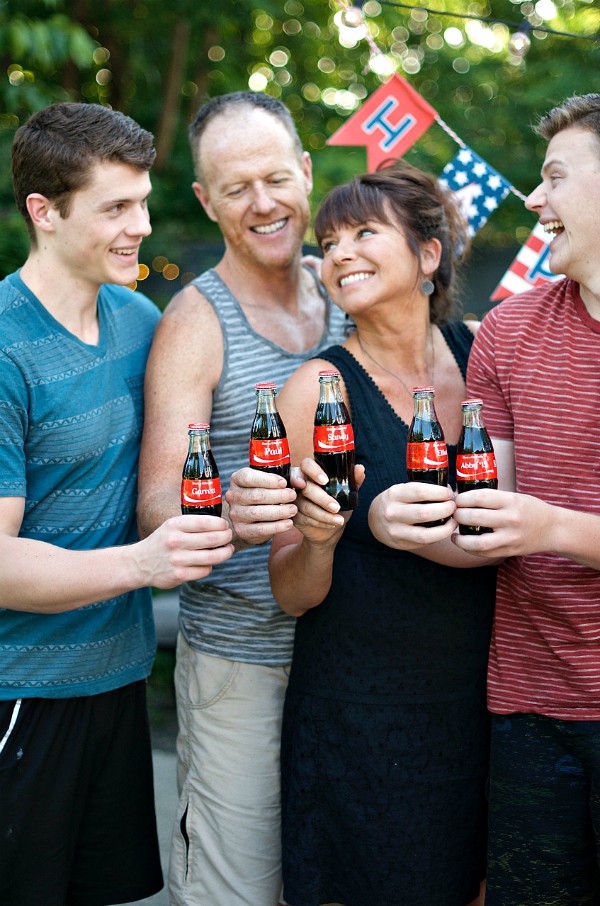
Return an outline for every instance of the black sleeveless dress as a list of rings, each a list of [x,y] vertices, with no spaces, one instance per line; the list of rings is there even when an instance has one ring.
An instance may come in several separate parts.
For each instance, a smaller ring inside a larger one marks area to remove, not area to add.
[[[375,540],[366,521],[372,499],[389,486],[406,481],[405,455],[408,429],[358,362],[338,345],[320,354],[343,374],[352,411],[357,461],[365,465],[367,477],[359,493],[359,502],[336,549],[332,586],[324,602],[298,619],[290,681],[285,703],[282,748],[282,803],[284,896],[294,906],[336,903],[352,906],[463,906],[475,897],[485,872],[485,792],[488,752],[488,724],[485,700],[486,667],[495,591],[495,568],[457,569],[438,565],[408,552],[396,551]],[[446,324],[442,332],[464,376],[473,335],[462,322]],[[450,475],[454,484],[456,448],[449,445]]]

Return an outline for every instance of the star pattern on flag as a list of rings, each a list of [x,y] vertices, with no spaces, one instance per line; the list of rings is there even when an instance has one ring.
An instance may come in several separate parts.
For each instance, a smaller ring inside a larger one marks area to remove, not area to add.
[[[454,192],[464,216],[468,223],[468,233],[472,237],[477,233],[508,194],[510,190],[510,183],[498,172],[468,147],[460,149],[453,159],[445,166],[439,178],[440,182]]]

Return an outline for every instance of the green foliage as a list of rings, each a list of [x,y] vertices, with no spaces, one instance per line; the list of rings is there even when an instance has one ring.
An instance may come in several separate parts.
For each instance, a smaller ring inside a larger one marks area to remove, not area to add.
[[[345,47],[340,42],[341,3],[328,0],[225,0],[220,5],[191,0],[113,0],[102,3],[91,0],[0,0],[0,163],[6,163],[14,129],[34,110],[55,100],[67,98],[109,104],[133,116],[156,135],[158,152],[151,207],[154,231],[143,247],[148,264],[159,256],[179,266],[182,275],[202,269],[202,259],[192,251],[202,243],[218,243],[216,228],[203,214],[190,189],[193,174],[187,141],[187,125],[201,101],[216,94],[252,87],[280,97],[291,109],[305,147],[313,154],[316,202],[334,185],[365,169],[367,156],[362,148],[327,147],[326,140],[396,69],[428,100],[445,123],[524,194],[536,184],[544,148],[529,129],[539,114],[571,94],[597,90],[598,42],[542,33],[535,26],[590,35],[600,33],[600,9],[589,0],[545,0],[541,6],[525,0],[475,0],[467,6],[460,0],[440,0],[431,7],[445,10],[445,16],[397,6],[392,0],[366,0],[362,8],[372,44],[345,30]],[[476,238],[476,243],[500,248],[523,243],[535,220],[511,194]],[[26,237],[14,216],[7,165],[0,168],[0,271],[12,270],[26,253]],[[406,155],[412,161],[438,173],[456,152],[456,143],[435,123]],[[525,57],[512,52],[509,39],[516,30],[526,30],[532,44]],[[181,286],[181,280],[166,281],[153,270],[153,291],[162,299]],[[493,23],[455,17],[466,13],[503,20]]]

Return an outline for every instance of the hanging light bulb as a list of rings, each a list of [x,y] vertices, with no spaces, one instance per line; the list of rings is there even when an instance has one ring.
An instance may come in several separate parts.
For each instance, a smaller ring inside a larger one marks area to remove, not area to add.
[[[522,58],[526,55],[531,45],[531,41],[529,35],[524,31],[519,31],[512,34],[508,42],[508,49],[511,54]]]
[[[340,17],[343,25],[348,28],[356,28],[361,26],[364,21],[362,10],[358,5],[352,5],[343,9]]]

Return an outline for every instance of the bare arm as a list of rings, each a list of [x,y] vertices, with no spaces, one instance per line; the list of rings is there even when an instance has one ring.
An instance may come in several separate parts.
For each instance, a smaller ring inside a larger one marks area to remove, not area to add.
[[[288,379],[279,397],[278,405],[288,433],[292,463],[301,463],[305,481],[298,499],[298,514],[294,520],[295,528],[273,539],[269,567],[273,596],[287,613],[298,616],[321,603],[330,588],[335,548],[352,513],[340,514],[338,503],[326,494],[321,485],[327,484],[327,477],[313,459],[312,430],[315,410],[319,395],[318,371],[330,365],[321,359],[306,363]],[[357,484],[363,483],[364,471],[363,466],[356,466]]]
[[[140,457],[138,507],[138,521],[142,538],[153,531],[166,519],[180,513],[180,490],[182,469],[188,446],[188,425],[193,422],[210,422],[213,391],[218,382],[223,363],[223,342],[219,322],[211,306],[194,287],[189,286],[173,298],[158,325],[146,368],[144,426]]]
[[[187,425],[192,422],[211,422],[212,398],[223,368],[223,338],[220,323],[212,307],[194,287],[189,286],[171,300],[157,328],[146,371],[144,428],[140,460],[138,514],[140,534],[144,537],[167,518],[180,512],[180,494],[181,474],[188,443]],[[223,514],[234,530],[234,541],[237,548],[250,544],[263,543],[279,531],[287,531],[296,512],[295,494],[279,477],[244,468],[234,474],[223,502]]]
[[[24,611],[49,613],[67,611],[110,598],[144,586],[167,588],[208,575],[214,565],[232,556],[231,533],[225,521],[211,517],[179,517],[169,521],[146,539],[135,544],[98,550],[73,551],[43,542],[18,536],[24,512],[24,498],[0,498],[0,607]]]

